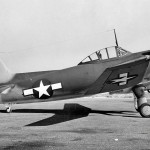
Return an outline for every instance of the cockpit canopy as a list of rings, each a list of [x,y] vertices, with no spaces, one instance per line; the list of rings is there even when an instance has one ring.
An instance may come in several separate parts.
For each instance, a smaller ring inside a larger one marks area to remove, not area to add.
[[[128,54],[131,54],[131,52],[127,51],[120,47],[116,46],[111,46],[113,47],[108,47],[97,51],[88,56],[84,59],[77,65],[79,65],[92,62],[93,61],[99,61],[109,59],[118,57],[122,57]]]

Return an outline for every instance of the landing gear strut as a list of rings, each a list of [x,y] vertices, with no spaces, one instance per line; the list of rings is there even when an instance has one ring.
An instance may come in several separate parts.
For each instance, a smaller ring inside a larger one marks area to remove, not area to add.
[[[135,98],[134,99],[134,103],[135,109],[139,112],[142,117],[150,118],[150,106],[147,102],[147,99],[145,95],[145,87],[142,85],[138,85],[136,86],[132,89],[132,90],[134,94]]]

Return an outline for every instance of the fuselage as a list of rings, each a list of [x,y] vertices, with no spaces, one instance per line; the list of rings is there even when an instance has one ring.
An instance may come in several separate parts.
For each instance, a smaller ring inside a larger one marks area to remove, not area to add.
[[[83,64],[69,68],[61,70],[49,71],[38,72],[26,73],[22,73],[16,74],[8,81],[4,83],[1,83],[1,86],[5,85],[6,86],[10,86],[10,88],[5,90],[7,91],[1,93],[1,103],[21,103],[38,102],[49,101],[60,100],[79,97],[83,97],[87,91],[87,90],[102,74],[107,68],[110,68],[116,66],[120,64],[123,64],[132,60],[136,60],[142,57],[144,52],[140,52],[138,53],[134,53],[127,55],[123,57],[117,57],[99,61],[95,61]],[[52,84],[58,84],[56,83],[62,84],[60,88],[53,91],[53,93],[51,97],[46,99],[39,99],[37,98],[33,95],[32,94],[28,96],[23,95],[23,91],[27,89],[32,89],[34,84],[37,80],[43,80],[41,79],[45,79],[51,82],[49,83]],[[143,82],[149,80],[150,78],[150,65],[148,65],[147,70],[143,78]],[[150,51],[146,51],[146,52],[150,52]]]

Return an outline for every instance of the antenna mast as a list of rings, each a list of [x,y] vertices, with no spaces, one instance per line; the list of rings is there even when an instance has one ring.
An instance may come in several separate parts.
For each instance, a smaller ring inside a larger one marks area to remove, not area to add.
[[[114,32],[115,38],[116,46],[118,46],[118,43],[116,33],[115,29],[114,28]]]

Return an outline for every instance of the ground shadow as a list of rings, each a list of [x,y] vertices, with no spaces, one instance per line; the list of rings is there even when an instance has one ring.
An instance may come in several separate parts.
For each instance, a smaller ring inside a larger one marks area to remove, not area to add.
[[[63,110],[57,110],[59,109],[55,110],[33,110],[34,114],[35,112],[38,113],[53,113],[55,114],[51,117],[44,119],[41,120],[27,125],[25,126],[44,126],[51,125],[64,122],[80,118],[88,116],[88,115],[91,111],[91,109],[78,104],[65,104]],[[29,112],[29,110],[25,110],[25,112]]]
[[[113,116],[132,117],[136,118],[141,116],[136,116],[136,113],[133,111],[113,111],[107,110],[109,111],[101,110],[93,110],[87,107],[83,106],[79,104],[73,103],[67,103],[69,104],[65,104],[63,109],[19,109],[13,110],[13,113],[53,113],[54,115],[45,119],[43,119],[39,121],[26,125],[27,126],[46,126],[60,123],[76,119],[88,116],[90,114],[95,114],[93,113],[106,115]],[[4,112],[4,110],[1,110],[0,112]]]

